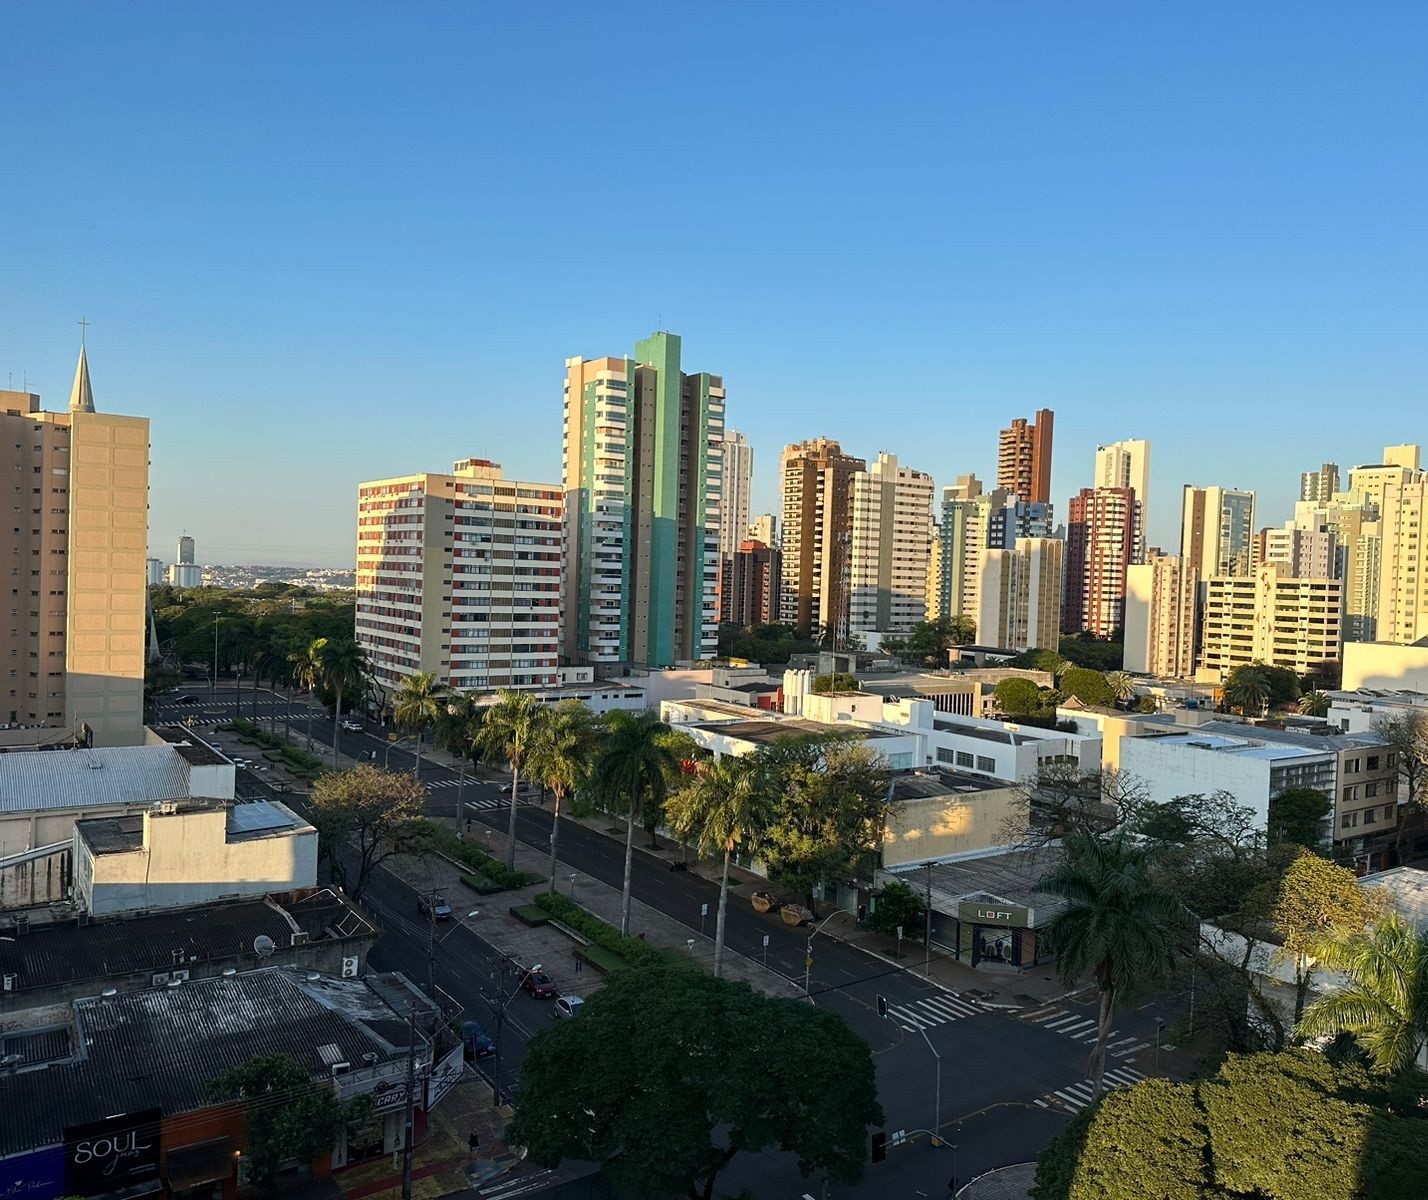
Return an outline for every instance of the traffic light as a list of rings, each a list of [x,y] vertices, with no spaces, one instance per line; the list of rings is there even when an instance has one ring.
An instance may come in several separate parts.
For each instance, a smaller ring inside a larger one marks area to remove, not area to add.
[[[879,1131],[872,1134],[871,1143],[871,1161],[875,1163],[885,1161],[886,1157],[886,1132]]]
[[[888,1008],[889,1006],[887,997],[883,995],[877,995],[876,1000],[878,1016],[885,1019],[888,1015]]]

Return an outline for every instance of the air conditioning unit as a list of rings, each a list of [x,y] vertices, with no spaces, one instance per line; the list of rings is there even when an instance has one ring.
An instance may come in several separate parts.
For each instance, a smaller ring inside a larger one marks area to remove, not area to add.
[[[18,978],[17,974],[7,973],[3,977],[3,990],[8,992],[16,989]]]
[[[342,978],[357,978],[359,967],[359,957],[355,956],[344,957],[342,961]]]
[[[331,1065],[331,1074],[334,1079],[351,1071],[351,1063],[344,1061],[336,1063]]]
[[[310,934],[306,931],[298,931],[291,934],[291,945],[294,946],[305,944],[310,941]]]
[[[156,987],[166,987],[170,980],[170,975],[167,971],[160,973],[156,973],[151,976],[151,986]]]
[[[171,983],[176,983],[187,982],[190,977],[190,973],[188,969],[179,969],[171,972],[169,978]]]

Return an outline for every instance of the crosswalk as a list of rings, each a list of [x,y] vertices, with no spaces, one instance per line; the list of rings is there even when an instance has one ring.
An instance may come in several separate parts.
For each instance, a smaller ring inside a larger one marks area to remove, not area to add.
[[[952,995],[940,995],[922,998],[905,1005],[892,1003],[888,1007],[888,1014],[907,1032],[915,1032],[978,1014],[985,1011],[972,1002]]]
[[[498,1179],[490,1183],[477,1185],[477,1194],[484,1200],[511,1200],[543,1190],[548,1187],[554,1175],[553,1170],[544,1169],[523,1174],[517,1178]]]
[[[1086,1044],[1093,1044],[1098,1038],[1098,1019],[1063,1008],[1050,1007],[1021,1015],[1021,1019],[1041,1026],[1046,1029]],[[1112,1029],[1107,1044],[1108,1056],[1134,1061],[1132,1056],[1149,1047],[1151,1043],[1134,1036],[1118,1037],[1121,1031]]]
[[[1064,1088],[1056,1090],[1036,1099],[1033,1104],[1043,1108],[1061,1107],[1075,1114],[1092,1102],[1093,1086],[1089,1080],[1084,1080]],[[1146,1078],[1141,1072],[1129,1067],[1111,1067],[1104,1072],[1104,1091],[1130,1086]]]

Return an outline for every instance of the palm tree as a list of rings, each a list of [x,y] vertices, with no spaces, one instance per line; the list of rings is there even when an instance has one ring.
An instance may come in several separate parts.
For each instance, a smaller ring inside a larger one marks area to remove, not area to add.
[[[1102,1092],[1106,1045],[1119,999],[1165,974],[1174,964],[1177,927],[1193,919],[1181,903],[1151,880],[1149,853],[1122,833],[1105,840],[1080,831],[1063,838],[1065,859],[1035,885],[1035,890],[1060,897],[1068,904],[1048,928],[1048,941],[1057,958],[1057,971],[1069,986],[1091,971],[1100,993],[1099,1033],[1086,1067],[1093,1084],[1093,1099]]]
[[[1330,699],[1327,693],[1316,689],[1304,693],[1300,696],[1297,706],[1300,714],[1322,718],[1328,715],[1330,704]]]
[[[313,642],[309,652],[315,661],[317,681],[335,696],[333,743],[334,769],[337,765],[339,751],[344,692],[352,691],[359,686],[364,676],[364,655],[360,646],[352,638],[338,637],[322,637]]]
[[[676,756],[662,737],[671,731],[650,709],[636,713],[617,710],[606,715],[604,743],[595,765],[595,780],[605,798],[626,805],[626,836],[622,901],[621,933],[628,936],[630,924],[632,860],[636,820],[644,805],[662,803],[666,792],[667,774],[676,768]]]
[[[1238,708],[1244,716],[1263,711],[1269,701],[1271,690],[1268,677],[1260,664],[1251,664],[1236,668],[1231,674],[1224,688],[1224,700],[1232,707]]]
[[[1114,698],[1117,704],[1123,704],[1131,700],[1135,694],[1133,681],[1130,675],[1123,671],[1114,671],[1107,674],[1105,678],[1113,693]]]
[[[404,677],[393,697],[393,721],[400,728],[416,734],[416,746],[413,776],[419,780],[423,734],[440,719],[447,690],[434,674],[427,672],[418,672]]]
[[[1368,930],[1317,948],[1318,963],[1346,974],[1349,985],[1322,997],[1306,1007],[1296,1031],[1312,1037],[1351,1033],[1359,1042],[1377,1071],[1394,1074],[1413,1066],[1428,1042],[1428,930],[1417,932],[1395,912],[1390,912]]]
[[[714,975],[721,976],[730,867],[735,850],[753,850],[777,817],[777,795],[761,758],[757,754],[743,757],[727,757],[701,765],[694,783],[669,800],[666,811],[672,828],[683,837],[692,836],[701,855],[723,855],[714,949]]]
[[[457,757],[460,767],[458,786],[458,823],[465,817],[464,790],[468,764],[474,763],[482,752],[479,736],[485,709],[477,700],[475,693],[452,690],[433,732],[433,741]]]
[[[315,641],[291,653],[289,659],[296,682],[304,689],[310,693],[307,705],[306,748],[310,752],[312,748],[312,724],[313,714],[312,701],[315,697],[315,690],[321,677],[321,659],[314,651]]]
[[[528,693],[501,689],[496,703],[486,708],[477,742],[489,753],[500,754],[511,767],[511,777],[506,865],[514,871],[520,772],[546,713],[542,703]]]
[[[556,891],[557,845],[562,801],[579,787],[587,775],[590,753],[596,742],[597,731],[592,723],[590,710],[578,700],[566,700],[547,711],[530,746],[527,764],[531,774],[540,779],[555,797],[550,840],[550,890]]]

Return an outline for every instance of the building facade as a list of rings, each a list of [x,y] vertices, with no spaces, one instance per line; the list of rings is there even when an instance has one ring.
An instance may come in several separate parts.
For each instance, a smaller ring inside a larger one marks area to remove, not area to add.
[[[722,376],[682,373],[680,337],[661,331],[636,344],[634,358],[568,359],[564,401],[564,479],[567,512],[564,653],[571,662],[663,667],[713,656],[717,649],[718,538],[723,479],[724,388]]]
[[[141,744],[147,583],[149,420],[101,413],[95,409],[86,353],[82,348],[67,412],[41,412],[38,394],[0,390],[1,453],[14,483],[14,521],[0,533],[0,550],[12,572],[12,613],[8,623],[0,625],[0,661],[7,671],[0,706],[0,724],[89,730],[94,746],[124,746]]]
[[[1331,578],[1303,578],[1290,576],[1283,564],[1263,564],[1249,577],[1219,576],[1207,581],[1197,678],[1211,682],[1222,680],[1236,667],[1257,663],[1288,668],[1301,675],[1325,663],[1338,662],[1342,644],[1342,582]]]
[[[982,551],[976,636],[982,645],[1019,650],[1055,649],[1059,643],[1065,544],[1053,538],[1020,538],[1011,549],[989,549]]]
[[[750,503],[753,469],[753,449],[744,433],[731,429],[725,431],[720,441],[722,473],[722,482],[719,505],[718,536],[718,548],[721,556],[731,556],[747,537],[750,523]],[[765,544],[772,544],[771,538]]]
[[[1132,488],[1086,488],[1071,499],[1068,514],[1061,628],[1069,635],[1089,631],[1099,637],[1113,639],[1119,637],[1124,626],[1127,569],[1141,557],[1139,503]]]
[[[1428,477],[1416,472],[1411,479],[1389,481],[1384,488],[1380,508],[1380,552],[1375,630],[1376,640],[1404,644],[1413,643],[1428,635],[1428,564],[1428,532],[1422,525],[1428,510]]]
[[[999,488],[987,493],[975,475],[965,475],[943,489],[940,521],[937,528],[939,543],[939,574],[937,580],[937,612],[945,617],[962,616],[975,620],[978,608],[981,552],[988,547],[1007,548],[1004,513],[1009,504],[1016,504],[1008,491]],[[1000,541],[993,542],[994,530],[999,531]],[[1039,536],[1032,532],[1021,536]]]
[[[1095,458],[1094,487],[1120,487],[1132,489],[1140,505],[1141,535],[1142,542],[1148,521],[1150,454],[1150,442],[1144,439],[1127,439],[1097,447]]]
[[[458,690],[531,689],[556,684],[560,652],[564,493],[559,484],[506,480],[499,465],[479,458],[456,463],[451,474],[425,473],[359,484],[356,634],[379,684],[391,691],[407,676],[425,671]]]
[[[843,453],[837,441],[819,437],[786,447],[781,458],[782,513],[780,527],[782,621],[803,633],[825,628],[837,638],[846,638],[850,619],[851,499],[854,474],[866,471],[866,461]]]
[[[777,519],[773,513],[765,513],[753,518],[748,527],[745,537],[749,540],[757,541],[767,546],[775,547],[779,544],[777,536]]]
[[[1023,418],[1015,418],[1009,427],[1002,430],[999,436],[997,487],[1006,490],[1020,500],[1036,503],[1049,503],[1054,421],[1054,414],[1050,409],[1037,410],[1033,422]]]
[[[1178,556],[1157,556],[1128,568],[1125,616],[1124,669],[1129,672],[1167,678],[1189,678],[1194,674],[1196,630],[1197,569]]]
[[[1337,464],[1325,462],[1318,470],[1301,473],[1299,498],[1301,502],[1310,502],[1318,504],[1328,503],[1332,496],[1339,491],[1339,468]]]
[[[733,554],[722,560],[721,601],[721,620],[742,627],[778,623],[780,612],[781,567],[779,549],[753,540],[746,540],[740,544]]]
[[[1217,576],[1249,576],[1254,566],[1255,534],[1255,494],[1251,491],[1243,491],[1216,486],[1200,487],[1185,485],[1183,489],[1181,557],[1196,568],[1202,581]]]
[[[881,451],[867,470],[855,472],[851,479],[850,626],[852,634],[904,633],[926,618],[926,583],[932,531],[933,478],[926,473],[901,465],[895,455]]]
[[[1322,578],[1327,577],[1342,578],[1338,570],[1337,539],[1333,528],[1309,529],[1301,528],[1292,520],[1280,528],[1267,528],[1261,531],[1257,557],[1259,562],[1281,564],[1292,576]]]

